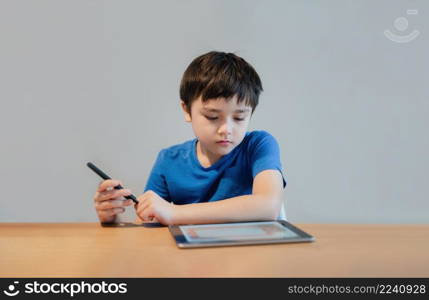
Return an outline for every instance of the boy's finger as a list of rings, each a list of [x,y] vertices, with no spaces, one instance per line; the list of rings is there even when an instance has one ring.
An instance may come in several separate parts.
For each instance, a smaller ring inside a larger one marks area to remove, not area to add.
[[[133,201],[129,199],[129,200],[124,201],[124,205],[127,206],[129,206],[133,204],[134,202]]]
[[[103,192],[99,193],[97,198],[96,201],[103,201],[110,200],[122,197],[127,196],[132,194],[131,190],[127,189],[122,189],[120,190],[115,190]]]
[[[144,194],[137,196],[137,201],[138,199],[139,203],[144,202],[144,201],[147,197],[147,196],[144,192]]]
[[[114,200],[115,198],[119,198],[123,196],[126,196],[128,191],[126,190],[112,190],[114,191],[97,192],[95,193],[94,198],[93,197],[94,202],[100,202],[108,200]]]
[[[146,221],[153,221],[154,217],[154,213],[153,213],[152,209],[148,208],[150,209],[147,209],[140,214],[143,220]]]
[[[105,201],[96,203],[95,206],[96,206],[98,210],[103,210],[115,208],[122,208],[125,206],[127,206],[127,202],[130,200],[111,200],[109,201]]]
[[[146,201],[147,202],[139,202],[137,209],[136,207],[137,211],[137,214],[141,214],[146,210],[147,210],[150,205],[150,203]]]
[[[112,208],[114,209],[99,210],[99,215],[103,217],[111,217],[117,214],[125,212],[125,209],[123,208]]]
[[[121,184],[122,186],[122,182],[118,180],[112,179],[108,179],[110,180],[104,180],[99,186],[97,190],[98,192],[102,192],[106,190],[108,188],[113,188],[118,185]]]
[[[120,180],[114,179],[109,179],[101,182],[98,188],[101,191],[103,191],[109,188],[112,188],[120,184],[122,185],[122,182]]]

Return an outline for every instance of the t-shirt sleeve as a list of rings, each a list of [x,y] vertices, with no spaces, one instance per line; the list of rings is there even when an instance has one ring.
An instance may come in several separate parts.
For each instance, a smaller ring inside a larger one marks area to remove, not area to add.
[[[157,193],[161,197],[165,200],[171,202],[171,199],[168,190],[167,185],[166,178],[164,174],[165,168],[164,169],[165,163],[165,151],[161,150],[159,153],[150,173],[144,192],[151,190]]]
[[[279,170],[282,175],[283,181],[283,188],[285,188],[287,184],[282,170],[282,166],[280,160],[280,151],[279,146],[275,138],[270,134],[268,132],[262,131],[260,135],[256,137],[250,148],[250,164],[253,178],[259,173],[265,170]]]

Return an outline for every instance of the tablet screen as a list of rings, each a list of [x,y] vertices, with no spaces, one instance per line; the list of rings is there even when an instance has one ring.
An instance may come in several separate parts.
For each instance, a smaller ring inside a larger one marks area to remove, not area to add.
[[[268,240],[289,238],[293,238],[297,237],[297,234],[277,222],[249,222],[247,223],[215,224],[197,225],[189,225],[179,226],[185,237],[188,242],[206,242],[223,240],[221,241]]]

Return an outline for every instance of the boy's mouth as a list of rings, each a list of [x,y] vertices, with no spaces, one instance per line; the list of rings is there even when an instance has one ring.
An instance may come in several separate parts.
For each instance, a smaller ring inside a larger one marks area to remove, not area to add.
[[[231,141],[227,140],[223,140],[216,142],[216,143],[224,146],[225,144],[225,146],[231,144]]]

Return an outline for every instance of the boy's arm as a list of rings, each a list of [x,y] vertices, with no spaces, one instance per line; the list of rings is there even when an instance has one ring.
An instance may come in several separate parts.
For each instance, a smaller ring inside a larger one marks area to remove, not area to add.
[[[165,200],[170,201],[169,193],[167,187],[165,177],[163,174],[165,158],[165,150],[161,150],[158,154],[149,176],[147,183],[146,182],[145,192],[149,190],[153,190],[161,197]],[[140,224],[144,221],[137,215],[134,223]]]
[[[249,221],[275,220],[278,216],[282,206],[283,182],[283,178],[281,174],[278,170],[266,170],[257,174],[254,179],[253,186],[253,190],[251,195],[247,195],[235,197],[219,201],[175,206],[174,220],[174,224],[192,224],[215,223]]]

